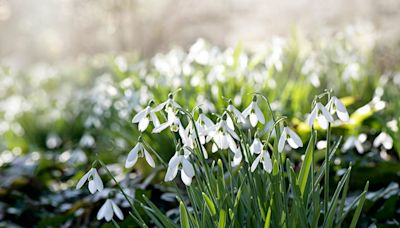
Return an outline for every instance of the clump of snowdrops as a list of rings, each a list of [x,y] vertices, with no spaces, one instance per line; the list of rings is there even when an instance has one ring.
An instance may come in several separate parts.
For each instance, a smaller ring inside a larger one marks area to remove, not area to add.
[[[180,106],[174,99],[174,94],[170,94],[165,102],[157,105],[152,101],[141,111],[134,116],[132,122],[137,124],[140,132],[151,131],[154,135],[168,130],[177,152],[168,162],[140,135],[137,143],[127,155],[125,168],[134,167],[139,159],[144,159],[150,167],[162,166],[166,170],[164,181],[175,187],[180,215],[178,221],[168,216],[144,195],[143,202],[129,197],[101,160],[96,160],[90,170],[81,178],[76,187],[80,188],[87,182],[90,193],[103,192],[104,186],[97,169],[105,169],[130,205],[132,210],[129,214],[138,226],[145,227],[153,226],[162,227],[317,227],[335,227],[343,225],[355,227],[363,205],[368,187],[367,182],[363,192],[349,204],[345,202],[348,190],[351,167],[342,175],[335,189],[330,189],[329,170],[333,154],[339,147],[341,140],[333,141],[331,134],[331,125],[349,121],[349,115],[343,103],[328,90],[314,99],[307,122],[311,129],[311,134],[300,167],[295,170],[295,166],[285,155],[305,145],[285,116],[279,116],[272,111],[268,99],[260,94],[253,94],[253,99],[245,110],[239,111],[229,99],[224,113],[206,115],[199,105],[190,111]],[[124,214],[110,195],[98,212],[97,219],[111,221],[118,227],[115,217],[124,220]],[[326,150],[324,162],[318,166],[314,161],[314,150],[317,138],[316,128],[326,131]],[[145,215],[138,213],[138,207],[145,210]],[[352,219],[344,219],[352,212]],[[264,105],[267,109],[259,108],[262,101]]]

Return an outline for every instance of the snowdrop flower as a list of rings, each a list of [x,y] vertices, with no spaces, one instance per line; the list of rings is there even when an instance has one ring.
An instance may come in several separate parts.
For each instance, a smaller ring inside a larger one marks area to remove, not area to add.
[[[153,109],[153,112],[157,112],[161,111],[165,107],[171,106],[175,108],[179,108],[180,110],[181,106],[173,100],[173,95],[171,92],[168,96],[168,97],[167,101],[164,102],[160,104]]]
[[[349,120],[349,115],[347,111],[345,106],[343,104],[337,97],[333,96],[328,103],[326,107],[328,107],[328,109],[332,106],[332,114],[334,114],[336,112],[337,115],[340,120],[345,122]]]
[[[262,151],[264,146],[260,140],[260,139],[256,137],[253,141],[252,145],[250,147],[250,152],[252,155],[256,154],[260,154]]]
[[[379,147],[381,145],[387,150],[388,150],[392,149],[393,145],[393,140],[391,136],[384,132],[381,132],[375,139],[373,142],[373,146],[375,147]]]
[[[318,119],[318,122],[320,126],[324,129],[327,129],[328,127],[328,122],[331,123],[333,122],[333,118],[325,106],[318,102],[312,111],[309,116],[308,123],[309,126],[312,127],[315,120],[316,119]]]
[[[138,159],[138,158],[142,158],[144,157],[148,164],[153,168],[155,167],[155,163],[152,157],[149,152],[145,149],[144,145],[139,141],[133,149],[129,152],[125,165],[126,168],[129,168],[135,165]]]
[[[189,151],[189,153],[188,153],[189,155],[194,148],[195,142],[195,137],[193,134],[194,129],[193,129],[192,125],[191,121],[185,130],[181,124],[179,127],[179,134],[181,138],[183,145],[184,152]],[[207,159],[208,159],[208,155],[206,150],[203,145],[202,143],[201,145],[201,149],[203,153],[204,158]]]
[[[242,113],[235,107],[233,106],[232,101],[229,101],[229,106],[228,104],[227,110],[233,113],[236,117],[239,123],[246,123],[246,120]]]
[[[164,180],[168,182],[168,181],[172,181],[176,176],[179,170],[181,171],[181,178],[184,184],[188,186],[190,186],[193,178],[195,174],[194,169],[192,165],[189,161],[187,156],[181,155],[177,153],[169,160],[168,167]]]
[[[155,113],[155,111],[150,108],[152,107],[150,107],[153,102],[154,101],[150,101],[147,107],[143,110],[137,113],[132,120],[132,123],[139,123],[139,131],[143,132],[144,131],[146,130],[149,124],[150,120],[153,122],[154,127],[156,127],[160,125],[159,119],[158,118]]]
[[[103,183],[96,169],[95,168],[91,168],[79,181],[76,187],[76,189],[80,189],[84,184],[87,180],[89,182],[88,184],[88,188],[91,194],[93,194],[97,191],[101,192],[103,189],[104,188]]]
[[[204,145],[205,143],[210,141],[210,137],[207,142],[206,137],[206,136],[208,133],[208,129],[212,128],[215,125],[212,120],[211,120],[203,113],[201,109],[199,109],[199,116],[197,120],[196,121],[196,126],[198,131],[201,144]]]
[[[173,109],[169,107],[166,109],[167,115],[167,122],[161,124],[153,129],[152,133],[159,133],[164,130],[168,127],[170,127],[172,131],[176,131],[179,130],[179,126],[181,125],[180,121]]]
[[[299,136],[292,130],[288,127],[284,127],[279,140],[278,147],[278,151],[281,152],[283,151],[286,140],[290,146],[294,149],[296,149],[303,146],[303,144]]]
[[[269,154],[267,150],[262,150],[261,152],[253,162],[251,166],[251,172],[255,172],[254,171],[258,165],[259,164],[261,163],[263,165],[263,169],[269,173],[271,173],[272,169],[272,162]]]
[[[244,118],[245,118],[249,117],[251,125],[254,127],[256,126],[258,122],[265,124],[265,119],[263,114],[258,106],[257,102],[257,98],[258,97],[254,96],[252,101],[250,105],[244,110],[242,114]]]
[[[100,220],[104,218],[107,222],[111,221],[115,213],[116,216],[121,220],[123,220],[124,217],[122,212],[120,209],[111,199],[107,199],[103,205],[100,209],[97,214],[97,219]]]
[[[362,154],[364,153],[364,149],[362,145],[362,143],[366,141],[367,137],[367,135],[365,134],[360,134],[358,137],[354,136],[350,136],[346,141],[343,146],[343,151],[347,151],[355,147],[358,152],[358,153]]]
[[[233,151],[235,151],[237,147],[235,142],[234,139],[239,140],[239,139],[238,135],[234,132],[234,130],[229,127],[226,120],[227,119],[227,115],[225,113],[224,115],[220,122],[216,124],[208,135],[208,137],[213,139],[215,143],[216,146],[221,150],[230,148]],[[215,148],[213,145],[213,152],[215,152]]]

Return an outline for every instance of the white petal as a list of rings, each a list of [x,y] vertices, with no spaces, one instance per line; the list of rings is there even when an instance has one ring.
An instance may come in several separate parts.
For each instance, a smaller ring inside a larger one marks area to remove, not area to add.
[[[182,158],[181,156],[176,154],[170,160],[168,164],[168,168],[164,179],[166,181],[171,181],[176,177],[178,170],[178,166],[180,163]]]
[[[181,178],[183,182],[186,186],[190,186],[192,181],[192,177],[191,177],[183,170],[181,170]]]
[[[339,110],[336,110],[338,118],[342,121],[347,122],[349,119],[349,115],[347,111],[343,112]]]
[[[291,148],[295,149],[299,148],[299,147],[292,138],[288,138],[287,141]]]
[[[127,159],[125,165],[126,168],[130,168],[130,167],[134,166],[137,161],[138,157],[138,151],[143,148],[140,147],[142,147],[140,143],[138,143],[130,152],[127,157]]]
[[[157,116],[154,112],[150,112],[150,116],[153,123],[154,127],[156,127],[160,125],[160,122]]]
[[[164,102],[155,107],[152,111],[154,112],[158,112],[162,110],[165,106],[167,103],[168,102]]]
[[[137,123],[141,120],[147,115],[148,111],[148,107],[145,108],[145,109],[137,113],[132,120],[132,123]]]
[[[347,151],[352,148],[353,148],[356,140],[357,140],[354,136],[350,136],[345,142],[342,148],[344,150],[342,151]]]
[[[192,165],[187,159],[183,159],[182,162],[182,168],[186,175],[190,177],[193,177],[195,174],[194,169]]]
[[[328,121],[325,117],[325,116],[322,115],[318,115],[317,120],[318,118],[318,122],[321,128],[323,129],[327,129],[328,127],[329,122]]]
[[[148,117],[144,117],[146,118],[142,118],[139,122],[139,126],[137,127],[140,129],[138,130],[142,132],[146,130],[148,126],[150,121]]]
[[[317,107],[314,107],[314,108],[310,114],[308,118],[308,124],[310,128],[312,127],[315,120],[317,116],[318,111]]]
[[[242,154],[240,150],[237,150],[237,151],[234,156],[233,160],[232,164],[231,162],[232,167],[235,167],[239,165],[242,160],[243,155]]]
[[[278,148],[278,152],[282,152],[283,151],[286,139],[287,138],[286,127],[285,127],[281,134],[280,139],[279,137]]]
[[[234,124],[230,116],[228,116],[226,121],[227,125],[230,129],[234,130]]]
[[[117,217],[121,220],[123,220],[124,217],[122,212],[118,206],[112,201],[112,206],[113,210]]]
[[[84,184],[87,180],[89,175],[91,175],[93,168],[92,168],[85,174],[84,174],[78,182],[77,187],[76,185],[76,189],[80,189]]]
[[[233,151],[237,150],[235,141],[233,139],[230,135],[226,135],[227,140],[229,145],[229,148]]]
[[[270,157],[267,150],[266,152],[265,150],[264,154],[264,158],[263,165],[264,170],[265,170],[269,173],[271,173],[272,169],[272,162]]]
[[[218,146],[214,143],[212,146],[212,153],[214,153],[218,151]]]
[[[290,139],[294,140],[293,141],[297,146],[298,147],[302,147],[303,145],[303,144],[300,137],[292,130],[289,128],[287,128],[288,134],[289,132]]]
[[[249,118],[250,120],[251,126],[254,127],[257,125],[258,121],[257,115],[255,113],[251,113]]]
[[[234,139],[239,140],[239,138],[237,134],[236,135],[235,131],[229,128],[226,128],[226,130]]]
[[[94,194],[96,191],[97,190],[95,181],[94,180],[90,180],[88,184],[88,188],[91,194]]]
[[[257,157],[253,162],[251,166],[251,172],[255,172],[254,171],[257,167],[260,161],[262,154],[258,155]]]
[[[159,133],[164,130],[168,127],[169,127],[171,123],[170,122],[166,122],[162,124],[161,124],[153,129],[152,133]]]
[[[105,217],[105,216],[107,209],[108,204],[108,200],[106,200],[106,201],[99,210],[97,214],[97,219],[100,220]]]
[[[258,120],[260,123],[265,124],[265,120],[264,116],[257,103],[255,103],[254,110]]]
[[[103,187],[103,183],[96,169],[93,172],[93,179],[96,185],[96,188],[99,192],[103,190],[104,186]]]
[[[199,118],[203,121],[206,126],[209,127],[213,126],[214,124],[206,115],[202,113]]]
[[[364,149],[360,142],[357,140],[356,140],[354,145],[355,145],[356,148],[359,153],[362,154],[364,153]]]
[[[319,109],[322,113],[324,117],[325,117],[327,121],[332,123],[334,121],[332,116],[326,108],[326,107],[321,104],[322,103],[317,103]]]
[[[144,153],[145,157],[146,160],[149,165],[153,168],[155,167],[155,163],[152,157],[149,153],[148,151],[143,148]]]
[[[243,117],[246,118],[248,117],[251,112],[252,108],[252,102],[242,113]]]

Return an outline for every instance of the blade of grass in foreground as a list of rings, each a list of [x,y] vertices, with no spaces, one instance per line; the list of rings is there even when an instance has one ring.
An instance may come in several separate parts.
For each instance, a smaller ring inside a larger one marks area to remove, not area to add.
[[[307,147],[304,159],[300,172],[298,180],[298,185],[300,186],[301,194],[303,195],[306,187],[309,175],[309,172],[311,168],[312,158],[312,153],[314,152],[314,148],[316,143],[315,137],[316,133],[314,130],[311,134],[311,139],[310,137],[309,143]]]

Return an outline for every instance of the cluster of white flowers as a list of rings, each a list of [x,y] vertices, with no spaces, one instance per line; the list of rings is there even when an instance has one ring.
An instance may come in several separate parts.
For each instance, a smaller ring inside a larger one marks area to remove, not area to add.
[[[103,191],[104,187],[103,183],[98,172],[96,168],[91,168],[79,181],[75,189],[79,189],[86,183],[84,182],[88,182],[88,188],[91,194],[95,194],[97,190],[99,192]],[[124,217],[122,212],[118,206],[111,199],[107,199],[103,205],[98,212],[97,217],[98,221],[104,218],[107,222],[112,220],[114,213],[121,221]]]
[[[263,125],[266,123],[264,115],[259,106],[257,100],[257,96],[254,96],[252,101],[246,109],[241,112],[230,101],[224,113],[219,117],[215,123],[199,109],[198,118],[192,122],[189,118],[187,126],[183,125],[184,120],[179,118],[186,115],[180,105],[175,102],[171,93],[168,100],[153,108],[149,105],[143,110],[137,113],[133,118],[133,123],[139,123],[139,130],[142,131],[146,129],[151,118],[154,126],[152,133],[159,133],[169,127],[171,131],[179,133],[180,141],[178,148],[174,156],[170,159],[164,181],[172,181],[180,170],[181,172],[181,178],[184,184],[189,186],[196,172],[190,159],[196,146],[203,153],[204,159],[208,159],[208,153],[205,145],[211,142],[211,152],[214,153],[220,150],[228,150],[233,153],[233,159],[231,163],[233,167],[239,166],[244,156],[246,162],[250,162],[246,154],[242,152],[237,128],[242,128],[249,127],[256,128],[258,124]],[[255,137],[250,148],[250,154],[256,156],[251,165],[251,171],[254,172],[259,163],[263,164],[263,169],[270,173],[272,170],[272,163],[269,151],[259,138]],[[279,152],[283,152],[286,141],[294,149],[304,146],[301,139],[295,132],[288,127],[284,127],[279,140]],[[143,145],[140,138],[138,143],[129,154],[126,163],[126,167],[132,167],[136,162],[138,157],[144,157],[150,166],[154,167],[154,161]],[[163,110],[167,115],[166,122],[160,124],[158,120],[157,113]]]

